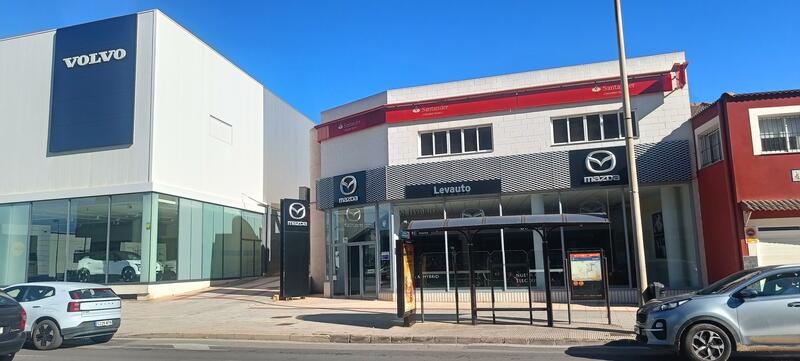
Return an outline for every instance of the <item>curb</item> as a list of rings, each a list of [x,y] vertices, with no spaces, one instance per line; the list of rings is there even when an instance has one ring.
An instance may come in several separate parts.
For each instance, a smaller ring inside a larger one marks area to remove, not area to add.
[[[605,344],[611,342],[634,345],[635,341],[631,339],[609,338],[587,339],[573,339],[569,338],[561,339],[507,337],[474,337],[410,335],[395,336],[379,335],[333,334],[234,334],[192,333],[146,333],[140,334],[118,335],[123,338],[158,339],[205,339],[238,340],[293,342],[330,343],[379,344],[499,344],[522,345],[559,346],[575,346]]]

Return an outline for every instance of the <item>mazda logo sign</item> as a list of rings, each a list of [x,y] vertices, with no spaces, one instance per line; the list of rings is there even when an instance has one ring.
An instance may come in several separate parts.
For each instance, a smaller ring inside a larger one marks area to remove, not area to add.
[[[294,219],[299,220],[304,219],[306,216],[306,208],[303,204],[299,203],[292,203],[289,207],[289,216]]]
[[[357,188],[357,181],[355,177],[351,175],[349,175],[342,178],[339,186],[341,194],[347,196],[351,195],[356,192]]]
[[[348,208],[345,212],[346,219],[352,222],[358,222],[360,221],[362,217],[362,213],[361,209],[355,208]]]
[[[617,161],[615,156],[612,152],[605,150],[597,150],[588,154],[585,160],[585,165],[587,170],[592,173],[599,174],[607,173],[612,171],[615,169]]]

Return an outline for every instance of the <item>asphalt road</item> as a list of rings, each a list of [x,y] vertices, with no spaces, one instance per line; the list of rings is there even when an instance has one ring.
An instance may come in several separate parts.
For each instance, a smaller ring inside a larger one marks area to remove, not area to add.
[[[575,347],[477,345],[430,345],[414,344],[394,345],[356,344],[279,343],[244,341],[190,340],[150,340],[116,339],[104,345],[71,345],[58,350],[48,352],[22,350],[14,361],[29,361],[50,360],[73,361],[117,360],[126,361],[165,360],[219,361],[232,360],[318,360],[332,361],[429,360],[445,361],[454,360],[481,360],[504,361],[519,360],[532,361],[543,360],[640,360],[645,359],[649,361],[674,360],[674,355],[667,353],[659,353],[639,347],[625,346],[597,346]],[[750,354],[737,360],[753,360],[766,358],[773,360],[800,360],[800,354],[785,354]]]

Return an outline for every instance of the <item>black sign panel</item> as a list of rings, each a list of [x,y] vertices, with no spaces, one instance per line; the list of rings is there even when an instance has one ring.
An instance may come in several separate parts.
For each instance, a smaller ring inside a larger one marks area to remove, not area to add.
[[[333,177],[334,183],[334,203],[336,206],[357,204],[366,203],[366,171],[360,171],[352,173]]]
[[[53,69],[51,95],[48,152],[52,154],[129,146],[133,141],[133,129],[137,28],[137,14],[63,28],[56,30],[53,57]]]
[[[465,195],[501,193],[501,183],[499,179],[492,180],[470,181],[416,185],[407,185],[405,188],[405,197],[408,199]]]
[[[310,234],[309,230],[310,218],[310,210],[308,201],[293,199],[282,199],[281,204],[281,257],[280,298],[305,296],[310,293],[309,275],[310,253]]]
[[[614,185],[628,185],[628,167],[625,147],[611,147],[609,148],[578,150],[569,151],[570,170],[572,187]]]

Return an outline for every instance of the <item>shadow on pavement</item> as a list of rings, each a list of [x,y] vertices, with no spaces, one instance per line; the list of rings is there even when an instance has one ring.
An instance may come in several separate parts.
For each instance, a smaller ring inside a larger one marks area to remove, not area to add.
[[[334,324],[361,327],[383,329],[388,329],[397,326],[401,326],[401,323],[394,314],[382,313],[328,313],[324,314],[320,314],[300,315],[295,318],[305,321]]]
[[[606,360],[610,361],[639,360],[646,359],[649,361],[656,361],[679,360],[676,354],[668,350],[653,350],[642,347],[630,341],[625,340],[621,341],[613,341],[604,345],[590,346],[577,346],[569,347],[564,353],[572,357],[590,360]]]

